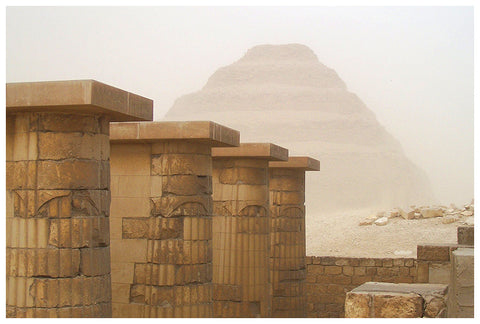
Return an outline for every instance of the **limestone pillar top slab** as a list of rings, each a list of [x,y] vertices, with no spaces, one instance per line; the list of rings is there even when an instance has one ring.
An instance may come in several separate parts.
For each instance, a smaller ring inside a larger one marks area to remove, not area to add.
[[[303,156],[293,156],[289,157],[288,161],[275,161],[269,162],[269,168],[287,168],[302,169],[305,171],[320,171],[320,161],[309,157]]]
[[[185,121],[180,122],[172,121],[166,122],[132,122],[110,123],[110,143],[149,143],[173,140],[186,140],[209,143],[213,146],[227,147],[232,146],[238,146],[240,143],[240,132],[210,121]]]
[[[282,147],[271,143],[241,143],[239,147],[227,148],[218,148],[212,149],[212,158],[245,158],[262,159],[272,161],[288,161],[288,149]]]
[[[105,114],[111,117],[113,121],[153,120],[153,100],[116,88],[94,80],[70,80],[68,81],[26,82],[16,83],[6,83],[6,103],[7,113],[11,113],[28,111],[43,112],[67,112],[98,113]]]
[[[378,293],[378,294],[385,293],[416,293],[422,295],[445,295],[448,286],[443,284],[416,283],[394,283],[372,282],[367,282],[351,290],[351,292],[356,293],[369,293],[373,294]]]

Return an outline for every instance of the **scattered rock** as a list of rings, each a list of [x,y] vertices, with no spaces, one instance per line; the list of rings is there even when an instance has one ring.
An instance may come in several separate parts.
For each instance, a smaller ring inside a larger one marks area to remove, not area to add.
[[[455,222],[458,221],[458,218],[451,216],[447,216],[443,218],[442,221],[443,224],[450,224]]]
[[[388,225],[389,219],[400,217],[406,220],[421,219],[427,219],[437,217],[442,217],[442,224],[450,224],[461,221],[462,224],[473,225],[474,210],[473,199],[471,203],[460,209],[453,204],[450,204],[450,208],[444,205],[434,206],[422,206],[418,207],[413,205],[404,209],[399,207],[393,208],[386,212],[382,211],[372,214],[359,223],[360,226],[365,226],[374,224],[380,226]],[[462,220],[465,216],[466,220]]]
[[[389,219],[392,218],[400,217],[401,215],[400,209],[396,208],[394,209],[390,211],[389,211],[387,216]]]
[[[425,209],[421,209],[421,215],[423,218],[442,217],[444,216],[444,213],[442,209],[440,208],[423,208]]]
[[[411,210],[413,211],[409,211],[407,214],[407,215],[406,219],[409,220],[417,218],[415,216],[416,213],[415,210]]]
[[[359,223],[359,226],[363,226],[372,225],[376,220],[376,218],[370,218],[370,217],[365,219]]]
[[[388,218],[386,217],[382,217],[374,221],[374,224],[378,226],[384,226],[388,224]]]
[[[460,213],[462,216],[467,216],[465,217],[472,216],[473,216],[474,213],[472,211],[468,210],[465,211]]]

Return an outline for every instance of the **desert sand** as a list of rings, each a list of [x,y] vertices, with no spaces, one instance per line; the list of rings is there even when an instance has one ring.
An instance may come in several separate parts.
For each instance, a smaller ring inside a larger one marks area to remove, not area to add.
[[[457,222],[443,225],[441,217],[425,219],[406,220],[402,218],[392,218],[386,226],[371,225],[367,226],[359,226],[359,222],[372,214],[372,210],[365,209],[346,212],[341,212],[325,214],[307,214],[306,220],[307,238],[307,255],[318,256],[359,257],[388,257],[392,258],[407,257],[416,257],[416,249],[418,244],[427,243],[457,243],[457,227],[463,224],[473,224],[473,216],[462,218]]]

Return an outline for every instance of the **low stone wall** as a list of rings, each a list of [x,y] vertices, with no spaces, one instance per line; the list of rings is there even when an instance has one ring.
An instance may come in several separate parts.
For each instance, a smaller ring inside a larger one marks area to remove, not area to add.
[[[346,293],[363,284],[370,281],[381,282],[404,283],[413,283],[417,282],[417,261],[413,258],[348,258],[307,256],[306,260],[307,270],[306,288],[307,306],[307,317],[318,317],[343,318],[345,313],[344,308]]]

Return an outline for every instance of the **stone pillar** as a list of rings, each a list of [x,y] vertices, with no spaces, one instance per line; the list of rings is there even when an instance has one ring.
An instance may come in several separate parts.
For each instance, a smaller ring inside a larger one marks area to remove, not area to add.
[[[474,318],[474,248],[459,248],[456,250],[451,252],[451,278],[449,284],[449,288],[447,304],[447,317],[452,318]]]
[[[108,221],[110,201],[109,182],[109,120],[147,120],[152,118],[153,101],[95,81],[88,80],[7,84],[7,123],[6,185],[7,189],[6,250],[6,301],[7,317],[111,317],[109,225]]]
[[[306,278],[306,242],[305,219],[305,171],[320,171],[320,161],[307,157],[290,157],[287,162],[270,162],[269,179],[271,222],[271,270],[270,268],[272,287],[272,317],[294,317],[299,318],[306,317],[306,299],[304,286]]]
[[[268,174],[268,161],[273,160],[288,160],[288,150],[270,143],[258,144],[243,144],[238,148],[218,148],[213,150],[214,163],[213,174],[214,219],[213,224],[213,249],[214,317],[271,317],[271,288],[269,276],[270,252],[270,224]]]
[[[211,146],[239,146],[239,132],[211,122],[149,122],[145,123],[111,123],[112,189],[111,221],[113,317],[212,317],[211,283],[212,279],[212,167]]]

